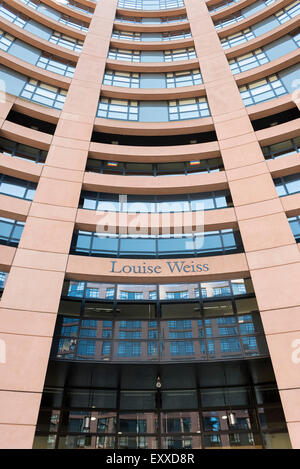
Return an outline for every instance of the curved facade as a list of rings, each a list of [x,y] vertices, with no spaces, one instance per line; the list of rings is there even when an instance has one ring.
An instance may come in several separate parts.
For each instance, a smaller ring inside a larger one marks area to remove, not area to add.
[[[7,0],[0,4],[0,165],[0,286],[2,292],[0,322],[0,442],[2,448],[141,448],[152,449],[251,448],[255,449],[300,448],[300,305],[299,281],[300,269],[300,181],[299,0],[103,0],[95,1]]]

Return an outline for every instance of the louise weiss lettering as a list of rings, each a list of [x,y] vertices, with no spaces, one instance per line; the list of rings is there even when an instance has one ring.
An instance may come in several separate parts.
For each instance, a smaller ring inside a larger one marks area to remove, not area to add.
[[[161,274],[163,267],[160,265],[150,265],[145,263],[134,265],[127,264],[119,266],[117,261],[111,261],[111,273],[140,274]],[[165,265],[167,265],[170,273],[175,273],[173,274],[182,273],[190,273],[205,272],[209,270],[208,264],[200,264],[193,261],[188,263],[185,261],[167,261]]]

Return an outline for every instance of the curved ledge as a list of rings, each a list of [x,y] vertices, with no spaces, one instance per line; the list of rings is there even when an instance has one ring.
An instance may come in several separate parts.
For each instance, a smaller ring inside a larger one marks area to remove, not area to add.
[[[191,26],[188,20],[186,21],[170,23],[148,24],[143,23],[141,24],[137,23],[131,24],[133,23],[128,23],[116,21],[115,20],[113,29],[123,31],[146,32],[161,32],[176,31],[185,30]]]
[[[61,111],[51,108],[46,107],[17,96],[12,95],[7,93],[6,96],[6,100],[11,103],[11,110],[22,113],[37,119],[43,120],[50,123],[57,124]],[[4,125],[12,123],[9,121],[5,121]],[[18,126],[21,130],[26,128],[20,125]],[[2,125],[1,131],[3,129]]]
[[[71,83],[71,79],[67,77],[57,74],[50,72],[39,67],[33,65],[9,54],[9,53],[0,50],[0,60],[2,65],[6,66],[11,69],[25,75],[29,78],[35,78],[35,79],[55,86],[64,89],[68,89]]]
[[[26,180],[33,182],[38,182],[40,176],[42,171],[42,165],[36,164],[33,162],[20,159],[5,155],[0,152],[0,172],[7,175],[18,178]]]
[[[19,143],[25,144],[31,146],[44,150],[48,150],[50,146],[53,136],[39,131],[24,127],[20,125],[7,121],[5,121],[1,129],[1,136]]]
[[[163,130],[164,135],[177,135],[201,132],[205,132],[214,130],[214,125],[211,117],[206,117],[192,120],[169,122],[136,122],[118,121],[111,119],[95,118],[94,131],[109,133],[115,133],[117,128],[119,133],[126,135],[160,135]]]
[[[271,173],[273,178],[281,177],[293,174],[300,172],[300,154],[295,152],[294,154],[288,155],[282,158],[267,160],[267,165]]]
[[[250,106],[246,108],[248,114],[251,120],[259,119],[271,115],[282,112],[295,107],[295,103],[292,98],[292,94],[287,94],[280,97],[267,101]]]
[[[282,205],[287,216],[288,217],[296,216],[300,214],[300,193],[296,193],[298,194],[294,194],[279,198],[282,204]]]
[[[110,282],[135,283],[141,284],[144,283],[168,283],[196,281],[206,281],[239,278],[246,278],[250,275],[245,253],[238,254],[230,254],[222,256],[196,258],[151,260],[147,259],[115,259],[83,256],[69,255],[66,272],[66,277],[73,280],[84,280]],[[173,267],[176,261],[185,266],[200,264],[202,265],[208,265],[208,271],[196,272],[188,272],[173,270],[170,269],[170,265]],[[130,274],[122,272],[122,267],[126,265],[135,266],[136,267],[145,265],[146,269],[150,266],[156,267],[156,273],[142,274]],[[114,271],[112,271],[112,265],[114,265]],[[112,263],[117,260],[116,264]]]
[[[195,59],[181,61],[167,62],[155,62],[151,63],[145,62],[125,62],[114,60],[108,59],[106,62],[106,66],[108,69],[120,71],[145,72],[165,72],[172,71],[189,70],[195,68],[199,68],[199,61],[196,57]]]
[[[183,194],[227,189],[228,185],[225,171],[213,173],[195,174],[183,176],[172,176],[160,178],[161,177],[142,176],[138,177],[134,176],[128,176],[105,174],[90,172],[85,173],[83,181],[83,190],[99,192],[112,192],[122,194]]]
[[[70,7],[66,5],[54,2],[51,0],[43,0],[43,3],[60,12],[74,18],[90,23],[93,12],[90,14],[82,12],[76,9]],[[85,6],[95,9],[96,4],[93,2],[80,1],[82,2],[78,2]]]
[[[181,99],[191,97],[200,97],[206,95],[204,85],[198,85],[186,87],[174,88],[157,88],[153,89],[149,88],[126,88],[111,86],[103,85],[101,89],[101,96],[115,98],[123,99],[150,100],[162,100]]]
[[[212,20],[218,20],[230,15],[250,5],[255,3],[257,0],[241,0],[238,2],[223,8],[221,11],[214,12],[210,13]]]
[[[124,228],[124,221],[121,219],[124,214],[105,212],[91,210],[79,209],[77,213],[76,222],[76,229],[91,231],[96,231],[100,217],[106,217],[106,220],[110,220],[109,227],[118,234],[120,230],[120,227]],[[233,207],[216,210],[208,210],[204,212],[204,226],[206,231],[209,231],[225,229],[237,229],[238,225],[234,209]],[[154,222],[155,224],[155,232],[161,234],[162,234],[162,229],[165,225],[162,214],[143,214],[139,217],[140,225],[140,229],[141,233],[145,233],[152,234],[150,227],[154,228]],[[182,229],[181,217],[170,212],[170,232],[173,233],[175,229]],[[197,224],[197,212],[185,212],[185,216],[191,225],[191,232]],[[131,213],[126,214],[126,219],[129,225],[133,222],[131,226],[135,226],[133,221],[136,221],[136,215]]]
[[[272,144],[281,142],[295,137],[300,136],[300,118],[275,126],[260,130],[255,132],[255,134],[261,146],[272,145]]]
[[[70,51],[70,50],[57,45],[53,44],[46,40],[41,38],[38,36],[31,33],[12,24],[3,18],[0,18],[0,23],[1,27],[7,32],[19,39],[33,46],[38,48],[43,51],[45,51],[62,58],[75,62],[77,62],[80,54],[76,51]]]
[[[155,10],[138,10],[130,9],[118,8],[117,6],[116,13],[122,16],[137,17],[162,17],[177,16],[181,15],[186,14],[186,10],[185,7],[175,8],[177,9]]]
[[[277,72],[285,69],[299,62],[299,49],[295,49],[297,50],[292,51],[287,54],[260,66],[244,72],[234,75],[236,81],[239,86],[247,83],[251,81],[255,81]]]
[[[79,30],[65,25],[57,21],[53,20],[49,17],[38,12],[29,7],[25,4],[18,0],[6,0],[6,3],[15,9],[21,12],[28,17],[35,20],[41,24],[45,25],[54,30],[75,38],[79,39],[84,40],[86,35],[85,32]],[[86,19],[84,16],[84,22]]]
[[[194,42],[193,38],[187,38],[179,40],[165,41],[145,42],[141,41],[118,40],[113,38],[110,43],[111,48],[112,47],[129,50],[172,50],[194,46]]]
[[[284,23],[271,30],[266,33],[234,47],[224,50],[224,52],[228,59],[234,58],[238,56],[249,52],[257,48],[261,47],[274,41],[294,30],[300,25],[300,17],[295,17]]]
[[[11,218],[20,221],[26,221],[31,205],[31,201],[15,198],[17,197],[12,197],[0,194],[0,217],[6,217]]]
[[[2,271],[9,272],[16,252],[16,248],[14,247],[2,245],[0,243],[0,268]]]
[[[275,3],[270,5],[256,13],[238,22],[233,25],[230,25],[224,28],[217,30],[219,37],[222,38],[232,34],[248,27],[266,18],[287,5],[292,1],[290,0],[277,0]]]
[[[117,161],[136,162],[150,162],[154,163],[159,162],[185,161],[197,159],[207,159],[220,156],[219,144],[216,140],[215,142],[200,143],[187,145],[143,147],[139,146],[114,145],[110,144],[91,142],[89,150],[89,157],[92,157],[96,159],[116,159]]]

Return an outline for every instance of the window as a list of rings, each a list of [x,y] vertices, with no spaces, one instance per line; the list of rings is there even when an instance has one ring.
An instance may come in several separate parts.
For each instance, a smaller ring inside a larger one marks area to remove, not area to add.
[[[166,292],[166,299],[169,300],[185,298],[189,298],[189,294],[188,290],[184,290],[186,291],[170,292]]]
[[[105,298],[108,299],[113,299],[115,294],[115,289],[114,287],[112,288],[108,288],[106,289]]]
[[[36,148],[26,145],[22,144],[0,137],[0,151],[5,155],[14,157],[35,162],[36,163],[44,163],[47,155],[47,151]]]
[[[3,289],[5,285],[7,278],[8,274],[5,272],[0,272],[0,288]]]
[[[280,197],[300,192],[300,173],[296,174],[274,179],[274,184],[275,184],[278,195]]]
[[[296,137],[285,141],[268,146],[262,147],[262,150],[266,160],[271,158],[274,159],[279,158],[295,153],[299,153],[300,151],[300,137]]]
[[[247,28],[246,30],[240,31],[229,36],[221,39],[221,44],[223,49],[227,49],[243,43],[249,41],[255,37],[255,35],[253,31],[251,31],[251,28]]]
[[[167,23],[178,22],[187,21],[187,17],[184,15],[175,16],[161,17],[152,17],[154,18],[148,17],[135,17],[125,16],[118,14],[117,14],[115,18],[116,23],[117,22],[134,23],[141,23],[154,24]]]
[[[39,58],[36,64],[36,66],[55,73],[72,78],[75,70],[76,64],[72,64],[72,65],[67,61],[63,62],[63,59],[55,60],[52,55],[47,53],[48,52],[43,52],[41,56]]]
[[[93,288],[87,287],[86,292],[86,297],[89,298],[99,298],[99,289],[97,288]]]
[[[89,27],[88,23],[75,19],[77,18],[72,18],[68,15],[64,14],[61,14],[61,17],[57,20],[60,22],[69,26],[77,29],[83,31],[88,31],[88,27]]]
[[[140,73],[123,72],[110,70],[106,70],[104,75],[103,82],[104,85],[123,87],[134,88],[139,88],[140,84]]]
[[[179,341],[175,342],[171,342],[170,345],[170,350],[172,356],[176,355],[185,356],[194,355],[194,343],[191,341]]]
[[[199,68],[191,71],[186,71],[168,72],[166,75],[166,87],[169,88],[182,87],[187,86],[191,86],[195,85],[202,84],[202,79]]]
[[[300,216],[296,216],[288,219],[288,221],[292,230],[294,236],[296,241],[299,242],[300,242]]]
[[[78,349],[77,353],[78,355],[87,356],[94,356],[95,354],[96,341],[92,340],[79,340],[78,345]]]
[[[24,27],[29,19],[29,18],[24,15],[8,5],[4,4],[3,2],[0,6],[0,16],[12,23],[13,23],[22,28],[24,28]]]
[[[88,158],[86,167],[86,171],[98,172],[101,173],[127,175],[137,176],[141,175],[156,176],[163,176],[179,174],[184,175],[196,173],[218,172],[224,169],[222,159],[221,157],[204,160],[197,160],[184,162],[162,163],[126,163],[115,161],[95,160],[97,159]],[[229,196],[226,204],[225,190],[222,192],[223,196],[219,191],[220,197],[218,197],[218,203],[224,203],[226,207],[229,203]],[[204,195],[202,200],[205,200]]]
[[[196,57],[196,52],[194,47],[188,47],[190,48],[186,48],[169,50],[164,51],[164,61],[167,62],[175,61],[188,60]]]
[[[163,32],[162,35],[162,41],[171,40],[179,40],[188,38],[192,37],[191,33],[192,32],[188,30],[186,31],[171,31]]]
[[[240,21],[244,19],[245,16],[243,15],[242,11],[239,11],[229,16],[224,19],[218,21],[215,25],[215,29],[217,30],[228,26]]]
[[[144,101],[124,100],[109,98],[100,98],[97,114],[98,117],[120,120],[128,120],[139,121],[150,122],[155,121],[154,115],[165,109],[165,103],[167,103],[168,116],[170,121],[179,120],[199,118],[210,116],[207,100],[204,96],[199,98],[193,98],[162,102],[158,101],[147,102],[147,108],[144,108]],[[163,122],[166,121],[165,116],[161,113],[159,122]],[[140,115],[143,109],[143,119]]]
[[[241,348],[240,346],[239,339],[237,338],[230,338],[226,339],[221,339],[220,341],[221,353],[232,353],[241,352]]]
[[[290,19],[294,17],[300,13],[300,5],[299,0],[296,0],[296,1],[287,6],[281,10],[276,12],[275,15],[278,20],[281,24],[284,23]]]
[[[6,52],[7,52],[13,42],[15,38],[9,34],[0,29],[0,49]]]
[[[170,320],[169,322],[168,320],[168,325],[169,329],[174,329],[181,330],[188,329],[192,329],[192,321],[190,320]]]
[[[138,300],[142,300],[143,298],[143,293],[141,292],[134,292],[124,291],[120,291],[119,294],[119,299],[128,300],[126,299],[132,300],[130,299]]]
[[[108,59],[119,60],[134,62],[140,62],[141,60],[141,56],[140,51],[128,50],[127,49],[121,50],[123,49],[110,48],[108,54]]]
[[[0,174],[0,193],[10,196],[20,198],[26,200],[33,200],[36,188],[36,184],[2,174]]]
[[[181,99],[168,102],[169,108],[169,121],[180,120],[207,117],[211,114],[210,113],[207,101],[205,97],[195,98]]]
[[[105,98],[100,98],[98,107],[97,116],[98,117],[121,120],[129,120],[138,121],[138,102],[133,100],[124,100]]]
[[[17,246],[22,234],[22,233],[25,223],[8,218],[0,217],[0,244],[5,244],[13,246]]]
[[[141,41],[141,33],[133,31],[126,31],[118,30],[114,30],[112,33],[112,37],[114,40],[114,38],[122,40]]]
[[[78,40],[68,36],[56,31],[54,31],[52,35],[49,39],[50,42],[63,47],[76,51],[81,51],[83,45],[83,41],[82,40]]]
[[[220,296],[218,295],[224,296],[231,295],[231,292],[230,287],[219,287],[217,288],[213,288],[213,296]]]
[[[287,93],[287,91],[283,84],[276,73],[264,79],[259,80],[249,84],[239,87],[240,93],[246,107],[247,106],[252,105],[278,97]]]
[[[184,6],[184,0],[118,0],[118,8],[130,9],[143,10],[152,10],[169,9],[178,8]]]
[[[211,231],[202,233],[190,234],[182,234],[180,237],[172,235],[129,235],[113,236],[80,230],[74,233],[72,243],[71,252],[76,254],[96,256],[108,256],[130,258],[153,258],[183,257],[226,253],[240,252],[242,248],[242,244],[239,232],[228,229],[229,230]],[[142,293],[138,292],[124,292],[122,299],[134,297],[133,299],[142,299]]]
[[[269,62],[268,58],[261,48],[254,51],[238,57],[234,59],[229,60],[229,64],[233,74],[240,73],[245,71],[259,66]]]
[[[118,356],[123,357],[133,357],[140,356],[141,354],[141,343],[139,342],[119,342],[118,345]]]
[[[32,101],[46,106],[55,108],[61,110],[65,101],[67,91],[38,81],[33,79],[29,79],[28,83],[26,83],[20,95],[22,97]]]
[[[222,9],[228,6],[230,6],[238,2],[239,0],[226,0],[210,7],[209,8],[210,13],[221,10]]]

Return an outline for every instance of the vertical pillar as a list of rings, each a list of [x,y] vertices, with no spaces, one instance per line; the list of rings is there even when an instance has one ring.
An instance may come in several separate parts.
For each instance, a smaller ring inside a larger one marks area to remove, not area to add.
[[[49,355],[65,272],[89,147],[100,91],[116,8],[117,0],[100,0],[96,7],[70,88],[54,134],[46,162],[43,168],[37,189],[11,269],[1,302],[0,321],[0,344],[5,352],[0,368],[0,447],[5,449],[14,448],[31,448],[33,440]]]
[[[238,222],[266,336],[292,444],[293,448],[300,448],[300,413],[299,409],[300,391],[300,293],[299,285],[300,265],[300,254],[281,202],[278,196],[271,176],[227,60],[204,0],[185,0],[187,12],[211,112],[215,127]]]

